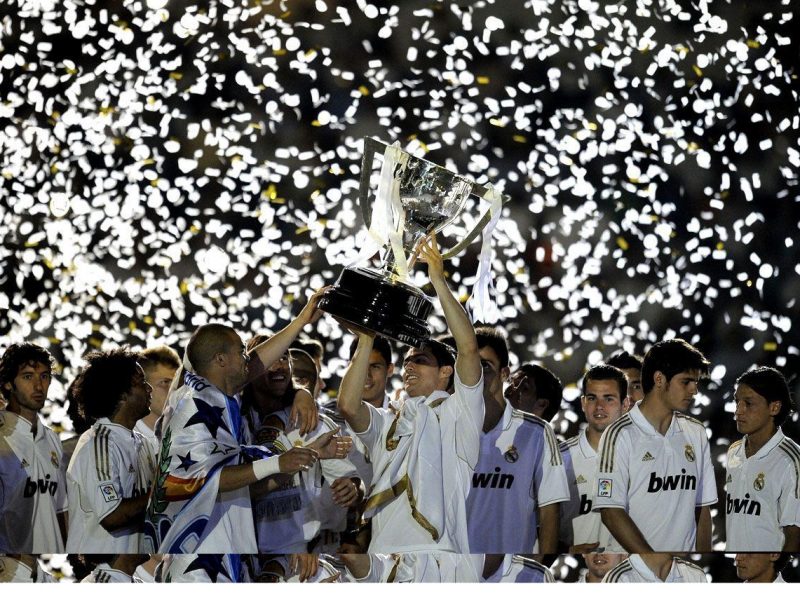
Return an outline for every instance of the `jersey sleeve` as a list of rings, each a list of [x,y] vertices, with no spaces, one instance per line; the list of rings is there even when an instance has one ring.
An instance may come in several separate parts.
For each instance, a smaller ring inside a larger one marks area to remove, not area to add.
[[[593,510],[612,507],[627,509],[628,503],[628,489],[630,480],[629,463],[632,450],[630,440],[624,429],[620,431],[610,426],[603,434],[600,441],[598,450],[599,462],[594,491],[595,499]]]
[[[447,407],[447,410],[455,411],[454,417],[457,421],[456,446],[456,452],[459,458],[474,467],[477,462],[480,449],[480,437],[483,426],[484,415],[483,380],[482,376],[478,383],[473,386],[467,386],[462,383],[457,373],[454,373],[454,393],[452,398],[455,402]]]
[[[558,443],[552,428],[549,424],[544,424],[544,444],[541,464],[536,466],[537,506],[545,506],[550,504],[569,501],[570,493],[565,466],[561,453],[558,448]]]
[[[710,454],[710,449],[704,426],[700,434],[700,444],[702,455],[702,470],[700,474],[701,480],[700,485],[698,485],[698,493],[696,501],[696,506],[707,506],[717,503],[717,492],[715,476]]]
[[[800,526],[800,481],[798,481],[798,473],[792,468],[786,468],[783,472],[780,495],[778,502],[778,523],[780,527],[795,526]]]
[[[120,473],[121,457],[115,446],[109,443],[107,435],[100,434],[94,436],[92,441],[81,448],[80,468],[71,472],[73,480],[79,485],[81,507],[84,511],[93,513],[98,523],[115,510],[123,500],[123,491]]]
[[[560,526],[559,541],[568,547],[573,545],[574,537],[572,523],[573,519],[579,515],[580,509],[580,503],[578,489],[575,480],[574,466],[571,453],[568,447],[563,446],[561,450],[562,459],[564,464],[569,491],[569,500],[560,504]]]
[[[370,422],[367,428],[362,432],[355,432],[358,437],[369,450],[371,455],[376,455],[376,448],[381,444],[387,419],[394,416],[386,411],[382,411],[367,403],[364,404],[369,408]]]

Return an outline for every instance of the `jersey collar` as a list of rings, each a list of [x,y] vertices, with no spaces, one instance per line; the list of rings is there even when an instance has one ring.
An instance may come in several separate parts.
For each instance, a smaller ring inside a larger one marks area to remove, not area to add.
[[[636,426],[648,436],[669,437],[682,431],[679,420],[674,412],[670,425],[666,433],[662,436],[640,411],[640,403],[637,403],[628,413]]]
[[[778,427],[776,433],[752,456],[749,458],[763,458],[777,446],[778,446],[784,437],[781,427]],[[742,450],[743,455],[745,455],[745,451],[747,440],[746,434],[743,439]]]
[[[653,582],[662,583],[662,580],[654,573],[652,571],[638,554],[631,554],[629,557],[630,564],[639,574],[649,582]],[[676,559],[673,558],[667,578],[663,583],[671,583],[676,579],[677,573],[677,568]]]
[[[597,457],[597,453],[588,441],[586,434],[586,428],[581,430],[579,437],[579,446],[582,453],[584,457],[588,459]]]

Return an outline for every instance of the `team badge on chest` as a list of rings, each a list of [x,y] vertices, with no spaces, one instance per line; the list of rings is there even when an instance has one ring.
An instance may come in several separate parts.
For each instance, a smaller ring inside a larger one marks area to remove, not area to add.
[[[519,453],[515,446],[511,445],[504,454],[504,457],[507,462],[512,463],[516,462],[519,458]]]
[[[684,451],[686,459],[690,462],[695,462],[695,453],[693,448],[691,444],[686,444],[685,447]]]
[[[765,474],[761,471],[757,476],[754,481],[753,486],[756,491],[760,491],[764,488],[765,482]]]

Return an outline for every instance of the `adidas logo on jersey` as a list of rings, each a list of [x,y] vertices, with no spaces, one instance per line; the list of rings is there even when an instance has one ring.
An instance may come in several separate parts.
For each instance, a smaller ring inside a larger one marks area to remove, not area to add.
[[[661,491],[682,490],[695,490],[697,483],[696,476],[691,475],[687,475],[685,469],[681,469],[681,475],[666,475],[662,478],[655,473],[651,471],[647,492],[650,493],[656,493]]]
[[[39,479],[34,482],[31,478],[27,478],[24,490],[24,497],[29,498],[34,497],[37,492],[43,494],[49,494],[54,497],[58,487],[58,482],[49,480],[51,475],[47,474],[44,479]]]
[[[501,469],[497,466],[494,473],[473,473],[472,484],[474,488],[511,489],[514,480],[514,476],[510,474],[500,474]]]
[[[656,459],[654,458],[648,450],[643,457],[642,459],[643,463],[645,461],[652,461]]]
[[[745,498],[743,499],[734,498],[727,494],[726,505],[726,513],[729,514],[734,513],[739,514],[743,513],[749,515],[760,516],[761,510],[761,506],[759,502],[751,499],[749,494],[745,494]]]
[[[579,474],[575,481],[577,485],[578,484],[581,484],[586,483],[586,479],[581,475]]]
[[[24,458],[23,458],[21,462],[21,467],[23,468],[27,468],[29,465],[28,461]]]

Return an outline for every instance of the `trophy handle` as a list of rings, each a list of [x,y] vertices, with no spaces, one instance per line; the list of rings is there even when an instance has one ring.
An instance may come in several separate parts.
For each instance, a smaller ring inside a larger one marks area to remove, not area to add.
[[[491,211],[487,210],[483,216],[476,224],[473,228],[456,246],[449,250],[442,253],[442,258],[446,260],[451,258],[457,255],[475,240],[478,235],[491,220]],[[484,200],[489,193],[489,189],[485,186],[477,184],[473,184],[472,194]],[[505,194],[501,196],[503,206],[510,201],[511,197]]]
[[[370,180],[375,152],[382,154],[387,146],[370,137],[364,137],[364,147],[360,179],[359,194],[359,203],[363,219],[367,229],[371,226],[371,218],[372,218],[370,198]]]

